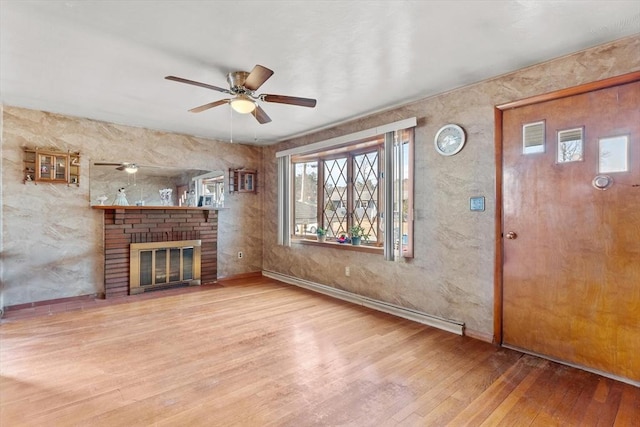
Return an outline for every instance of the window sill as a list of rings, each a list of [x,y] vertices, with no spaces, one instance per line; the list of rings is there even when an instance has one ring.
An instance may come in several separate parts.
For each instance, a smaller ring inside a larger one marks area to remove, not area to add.
[[[291,239],[292,244],[296,244],[305,245],[327,247],[353,251],[369,253],[378,254],[382,255],[384,252],[382,247],[377,247],[365,245],[353,245],[349,243],[341,243],[330,241],[320,242],[316,240],[306,239]]]

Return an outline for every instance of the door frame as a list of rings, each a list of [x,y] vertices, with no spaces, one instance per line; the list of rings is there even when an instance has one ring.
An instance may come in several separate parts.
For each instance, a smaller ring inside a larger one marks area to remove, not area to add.
[[[630,73],[580,85],[522,99],[498,105],[494,107],[495,162],[496,166],[495,192],[496,196],[495,207],[495,254],[494,277],[494,301],[493,344],[503,345],[503,229],[503,157],[503,112],[506,110],[582,94],[638,81],[640,80],[640,70]]]

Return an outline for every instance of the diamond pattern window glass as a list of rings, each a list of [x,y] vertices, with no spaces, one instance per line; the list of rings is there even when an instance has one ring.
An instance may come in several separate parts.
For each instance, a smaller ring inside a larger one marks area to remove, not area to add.
[[[356,145],[355,150],[333,150],[318,154],[315,162],[301,161],[309,158],[294,160],[296,185],[295,190],[296,195],[300,194],[299,184],[301,167],[309,168],[312,163],[320,171],[318,179],[320,191],[319,192],[317,222],[310,218],[302,218],[302,205],[300,200],[296,199],[295,207],[296,211],[294,229],[294,235],[314,234],[318,227],[326,229],[326,236],[330,242],[342,236],[349,237],[351,228],[358,225],[364,229],[365,243],[376,246],[382,246],[382,238],[380,218],[381,188],[379,180],[382,150],[384,140],[380,136]],[[308,223],[313,229],[310,233]],[[307,189],[307,194],[312,192]]]
[[[364,230],[364,234],[369,236],[368,241],[378,241],[378,178],[379,174],[378,165],[378,160],[379,156],[377,151],[354,156],[353,160],[354,180],[353,190],[354,198],[353,221],[354,225],[361,226]]]
[[[328,228],[327,237],[337,237],[348,232],[348,219],[347,215],[348,211],[347,182],[348,184],[347,157],[323,161],[324,169],[323,201],[322,226]]]

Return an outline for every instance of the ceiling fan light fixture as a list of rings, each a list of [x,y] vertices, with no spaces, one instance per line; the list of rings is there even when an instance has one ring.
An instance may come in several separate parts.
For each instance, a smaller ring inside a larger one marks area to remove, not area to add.
[[[314,108],[316,104],[316,99],[296,97],[272,94],[262,94],[255,92],[275,73],[271,70],[258,64],[250,72],[240,71],[231,72],[227,76],[228,89],[174,76],[166,76],[165,79],[213,90],[231,95],[231,98],[224,99],[212,102],[190,109],[190,113],[199,113],[221,105],[230,104],[233,110],[240,114],[251,114],[261,124],[270,123],[271,119],[262,108],[262,103],[273,103],[293,105]]]
[[[237,112],[241,114],[246,114],[250,113],[254,111],[256,107],[255,102],[247,96],[242,93],[235,98],[230,101],[231,107]]]
[[[133,174],[137,172],[138,170],[138,166],[135,164],[129,164],[124,167],[124,171],[129,174]]]

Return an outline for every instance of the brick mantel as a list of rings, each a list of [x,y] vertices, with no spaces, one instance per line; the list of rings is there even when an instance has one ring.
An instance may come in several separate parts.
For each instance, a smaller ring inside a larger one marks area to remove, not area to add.
[[[202,241],[201,262],[201,283],[211,283],[217,281],[217,236],[218,210],[181,207],[92,206],[104,211],[104,247],[105,261],[104,272],[105,294],[106,298],[129,294],[129,244],[143,241],[164,241],[198,239]]]

